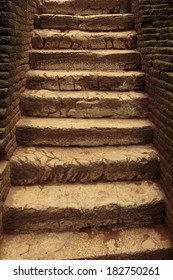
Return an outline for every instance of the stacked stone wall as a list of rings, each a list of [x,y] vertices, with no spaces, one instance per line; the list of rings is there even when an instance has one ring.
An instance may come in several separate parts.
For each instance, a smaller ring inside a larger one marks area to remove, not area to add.
[[[160,183],[166,195],[167,203],[165,221],[172,236],[173,236],[173,0],[132,0],[132,10],[135,15],[135,28],[137,32],[138,40],[138,49],[141,54],[141,70],[146,73],[146,90],[149,94],[150,106],[149,108],[150,112],[150,118],[156,126],[154,136],[154,146],[158,149],[160,157]]]
[[[2,232],[1,220],[2,214],[2,203],[5,198],[10,186],[10,174],[8,161],[10,158],[16,146],[15,137],[15,125],[20,117],[19,102],[20,93],[23,92],[25,88],[26,78],[26,73],[29,68],[29,58],[28,51],[31,45],[31,32],[33,28],[34,20],[33,22],[34,13],[36,12],[37,2],[36,0],[14,0],[8,1],[4,0],[0,0],[0,236]]]

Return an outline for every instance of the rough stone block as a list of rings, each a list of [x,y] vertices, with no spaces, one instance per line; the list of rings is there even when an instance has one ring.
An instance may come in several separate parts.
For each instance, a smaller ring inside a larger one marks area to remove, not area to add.
[[[130,0],[84,0],[81,2],[80,0],[76,0],[60,1],[51,0],[51,1],[42,0],[40,1],[39,2],[38,9],[38,13],[42,14],[51,14],[80,15],[87,16],[85,15],[100,14],[108,14],[129,13],[130,11]]]
[[[79,182],[83,183],[90,182],[94,182],[98,180],[108,181],[125,180],[151,180],[157,178],[159,169],[158,160],[158,155],[152,146],[145,145],[145,146],[137,146],[117,147],[116,148],[110,147],[76,148],[72,147],[68,148],[21,148],[16,151],[11,161],[11,177],[13,185],[28,185],[50,183],[54,182],[65,183],[69,182],[70,183]]]
[[[22,114],[28,116],[43,117],[55,117],[62,118],[66,117],[83,118],[89,118],[87,117],[96,118],[108,117],[117,118],[135,118],[133,117],[143,118],[147,117],[148,113],[148,97],[145,93],[135,92],[121,92],[77,91],[71,92],[69,97],[69,91],[60,92],[62,91],[55,91],[55,92],[43,90],[33,91],[27,90],[21,94],[21,108]]]
[[[34,50],[30,52],[30,65],[32,69],[44,70],[63,70],[74,71],[78,70],[85,71],[85,70],[89,71],[89,70],[93,71],[98,68],[101,71],[105,71],[128,70],[134,70],[138,69],[139,65],[139,58],[140,54],[136,51],[124,50],[95,50],[90,51],[86,50],[80,50],[82,51],[74,50],[70,51],[70,50],[64,51],[66,50],[58,51],[41,50],[36,51]]]
[[[101,226],[117,228],[119,225],[123,227],[145,226],[159,223],[163,221],[163,214],[164,206],[163,195],[157,184],[153,184],[145,182],[137,184],[135,183],[118,182],[120,183],[111,183],[85,184],[85,186],[78,184],[72,185],[67,184],[58,186],[45,186],[41,191],[39,186],[25,187],[16,187],[11,189],[4,205],[4,230],[6,233],[15,232],[31,232],[60,231],[77,230],[88,227],[97,228]]]
[[[117,30],[125,31],[133,29],[134,23],[134,16],[131,14],[127,14],[125,15],[103,15],[87,16],[83,17],[81,16],[59,15],[36,15],[35,18],[35,28],[39,28],[44,29],[44,28],[51,29],[66,30],[70,30],[93,31],[119,31]]]
[[[66,71],[42,71],[29,71],[27,77],[27,88],[32,89],[59,90],[105,90],[124,91],[143,90],[143,84],[145,75],[141,72],[130,71],[126,72],[109,72],[73,71],[70,72]]]
[[[98,32],[100,33],[94,32],[84,32],[70,31],[67,33],[54,30],[44,31],[46,30],[38,30],[34,32],[32,40],[32,45],[34,49],[98,49],[136,49],[136,33],[132,31],[120,32]]]

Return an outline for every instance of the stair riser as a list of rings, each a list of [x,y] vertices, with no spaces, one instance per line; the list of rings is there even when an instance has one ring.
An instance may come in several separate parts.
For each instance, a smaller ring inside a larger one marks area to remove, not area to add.
[[[130,99],[124,100],[113,98],[106,99],[106,98],[101,99],[97,98],[93,99],[74,98],[62,98],[60,95],[56,98],[38,98],[23,95],[21,98],[21,102],[20,106],[22,114],[26,116],[47,117],[52,117],[63,118],[67,117],[80,118],[100,118],[104,117],[121,118],[146,118],[148,114],[148,101],[147,97],[132,100]]]
[[[99,15],[97,16],[79,17],[81,16],[54,15],[56,16],[50,15],[42,15],[40,16],[36,15],[35,18],[35,28],[38,29],[48,29],[69,30],[94,31],[123,31],[132,30],[134,26],[134,17],[132,14],[128,14],[123,16],[124,15],[119,16],[115,15],[103,16]]]
[[[94,73],[82,74],[74,74],[76,75],[70,74],[60,74],[56,76],[46,75],[41,75],[37,74],[29,74],[27,80],[27,88],[32,89],[40,90],[38,89],[53,90],[71,91],[76,90],[105,90],[124,91],[143,90],[144,84],[144,74],[129,76],[116,76],[113,72],[112,76],[107,76],[106,73],[102,75],[92,74]]]
[[[83,34],[71,35],[67,33],[62,33],[51,35],[44,35],[37,34],[35,33],[32,39],[32,45],[34,49],[93,49],[91,50],[100,49],[135,49],[136,47],[136,35],[133,33],[129,35],[123,37],[113,34],[113,33],[110,35],[106,33],[103,35],[98,34],[92,35],[92,33],[90,34]]]
[[[33,153],[24,155],[24,156],[18,159],[11,159],[11,177],[12,185],[16,186],[40,184],[55,183],[73,183],[78,182],[83,183],[101,181],[123,181],[154,180],[158,177],[159,167],[158,160],[156,155],[150,155],[150,157],[145,154],[139,158],[132,160],[128,154],[123,160],[115,156],[114,160],[106,156],[99,160],[91,161],[80,158],[76,160],[66,160],[65,150],[64,153],[64,162],[58,159],[58,153],[53,160],[48,157],[44,163],[40,162],[40,158],[44,159],[44,154],[41,156]]]
[[[112,228],[129,227],[150,226],[150,225],[163,223],[164,215],[164,202],[159,202],[153,205],[147,205],[142,207],[130,208],[118,208],[117,205],[111,205],[110,209],[106,207],[101,209],[85,210],[84,209],[80,211],[75,209],[47,209],[47,211],[35,211],[31,209],[29,210],[26,209],[21,211],[15,211],[15,209],[4,209],[4,232],[7,233],[21,233],[35,232],[58,231],[72,231],[79,230],[85,228],[89,228],[108,227]]]
[[[53,128],[45,127],[41,128],[35,127],[27,127],[18,126],[16,132],[16,137],[18,145],[35,146],[35,145],[42,146],[58,146],[62,147],[75,146],[84,146],[88,147],[93,146],[102,146],[106,145],[110,146],[117,145],[124,145],[147,144],[152,142],[153,136],[153,127],[131,128],[102,128],[97,127],[89,128],[73,128],[69,129],[63,128]]]
[[[130,0],[81,0],[70,0],[68,1],[49,1],[43,2],[43,4],[38,6],[38,13],[44,13],[50,14],[48,13],[57,14],[80,15],[109,14],[126,13],[130,12],[131,5]]]
[[[124,70],[134,70],[138,69],[140,56],[139,53],[122,53],[124,54],[118,53],[116,54],[112,53],[108,54],[96,53],[83,53],[77,52],[66,52],[44,53],[30,52],[30,65],[32,69],[43,70],[83,70],[92,70],[99,69],[100,71],[104,71],[109,70],[107,71]]]

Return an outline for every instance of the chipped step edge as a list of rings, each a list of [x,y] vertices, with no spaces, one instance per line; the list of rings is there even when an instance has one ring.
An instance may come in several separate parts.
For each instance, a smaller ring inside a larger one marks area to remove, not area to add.
[[[41,117],[50,117],[63,118],[67,117],[78,118],[102,118],[107,117],[119,119],[118,118],[147,118],[148,114],[148,98],[147,94],[140,92],[112,92],[98,92],[100,91],[92,92],[83,92],[79,91],[75,92],[54,92],[42,90],[38,91],[27,90],[21,94],[21,107],[22,115],[28,116]]]
[[[136,181],[143,180],[152,180],[157,178],[159,169],[159,165],[158,154],[152,145],[138,146],[114,147],[101,147],[79,148],[71,147],[67,148],[33,147],[18,147],[11,160],[11,175],[12,185],[27,185],[57,183],[70,183],[78,182],[82,183],[91,182],[95,182],[99,180],[108,181],[113,181],[132,180]]]
[[[87,0],[80,1],[73,0],[59,1],[55,0],[57,1],[46,1],[48,2],[40,1],[40,2],[38,6],[38,12],[39,14],[48,13],[63,14],[76,15],[81,15],[86,16],[84,15],[100,14],[104,14],[127,13],[131,11],[131,7],[130,2],[129,0],[117,0],[112,1],[98,0],[95,2]]]
[[[39,70],[30,70],[27,74],[27,88],[37,90],[45,89],[43,90],[62,91],[70,91],[93,90],[98,90],[103,91],[107,90],[116,91],[134,91],[143,90],[144,85],[143,84],[145,76],[144,72],[134,71],[120,71],[113,73],[114,72],[84,71],[53,71],[47,70],[43,71]]]
[[[25,260],[29,259],[34,260],[53,260],[88,259],[108,259],[121,260],[125,259],[148,260],[161,260],[166,259],[173,260],[173,246],[167,234],[166,229],[162,226],[154,226],[152,227],[148,227],[132,229],[109,231],[70,232],[58,233],[10,235],[4,235],[4,239],[0,248],[0,260]]]
[[[58,50],[62,49],[85,50],[108,50],[112,49],[116,50],[120,49],[135,50],[137,46],[137,39],[135,31],[109,32],[102,32],[101,31],[99,35],[98,32],[87,32],[77,31],[61,32],[57,30],[49,30],[51,29],[41,30],[37,29],[33,31],[32,40],[32,45],[33,49],[38,50],[40,49],[45,50],[51,50],[49,49]]]
[[[46,231],[55,231],[78,230],[82,228],[106,226],[115,228],[120,227],[132,227],[149,225],[162,223],[164,214],[164,196],[157,183],[144,182],[140,183],[132,182],[121,182],[117,183],[109,183],[87,184],[83,185],[79,184],[67,184],[63,185],[22,187],[12,187],[4,205],[4,232],[28,232],[35,231],[39,232]],[[25,220],[25,224],[22,224],[22,220]],[[50,199],[46,200],[47,196]],[[88,197],[86,202],[86,195]]]
[[[150,121],[143,119],[127,119],[129,120],[121,119],[79,119],[69,118],[65,119],[61,118],[53,118],[49,119],[43,118],[30,118],[24,117],[17,123],[16,137],[18,145],[35,146],[42,145],[61,147],[78,146],[82,147],[83,146],[87,147],[92,146],[103,146],[107,145],[112,146],[121,145],[133,145],[135,144],[139,145],[152,143],[153,136],[154,126]]]

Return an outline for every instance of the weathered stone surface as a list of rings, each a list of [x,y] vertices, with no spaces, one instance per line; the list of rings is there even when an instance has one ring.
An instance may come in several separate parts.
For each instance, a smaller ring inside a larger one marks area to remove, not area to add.
[[[64,91],[83,90],[99,90],[103,91],[107,90],[120,91],[125,91],[142,90],[143,88],[144,77],[145,77],[144,73],[135,71],[126,71],[128,72],[122,71],[110,72],[88,71],[52,71],[30,70],[27,75],[27,87],[30,89],[37,89],[56,90],[54,91],[60,90]]]
[[[69,30],[94,31],[123,31],[132,30],[134,25],[134,15],[130,14],[112,15],[101,15],[81,16],[59,15],[55,15],[51,14],[47,15],[46,14],[44,15],[35,15],[35,28],[40,29],[48,29]]]
[[[78,259],[100,259],[107,260],[105,259],[120,260],[126,259],[128,260],[132,259],[141,260],[163,260],[168,259],[172,260],[173,256],[173,246],[164,227],[160,226],[155,226],[151,227],[145,227],[133,229],[96,231],[82,232],[50,233],[11,235],[5,235],[0,250],[0,259],[3,260],[45,260]]]
[[[72,147],[68,148],[47,148],[49,147],[37,148],[32,147],[30,148],[23,147],[16,150],[11,160],[11,179],[13,185],[29,185],[61,182],[64,183],[80,182],[82,183],[93,182],[100,180],[106,181],[127,180],[149,180],[156,179],[159,171],[158,156],[153,147],[149,145],[143,146],[111,147],[76,148]]]
[[[136,31],[116,32],[86,32],[73,30],[64,32],[61,32],[57,30],[46,30],[35,30],[33,34],[32,41],[32,45],[34,49],[94,49],[136,49]]]
[[[46,118],[32,118],[22,117],[18,123],[16,129],[16,139],[18,144],[20,145],[35,146],[33,145],[61,146],[82,146],[123,145],[143,144],[147,144],[152,142],[153,134],[154,127],[151,122],[147,120],[135,119],[124,120],[120,119],[96,119],[75,119],[71,118],[65,119],[51,118],[51,120]]]
[[[30,65],[32,69],[44,70],[66,70],[70,71],[79,70],[89,70],[94,71],[92,70],[98,69],[101,71],[130,70],[138,69],[139,65],[139,61],[140,55],[137,51],[131,50],[90,50],[92,51],[86,50],[48,50],[30,50]]]
[[[38,9],[38,13],[42,13],[49,14],[51,13],[54,14],[85,15],[100,14],[109,14],[126,13],[130,12],[130,0],[77,0],[65,0],[67,1],[61,0],[40,0],[39,2]]]
[[[58,117],[62,118],[66,117],[81,118],[99,118],[103,117],[122,118],[132,118],[136,117],[143,118],[147,117],[148,111],[148,97],[145,93],[137,92],[117,92],[109,91],[105,92],[95,91],[79,91],[65,92],[55,91],[55,92],[43,90],[38,91],[34,90],[27,90],[21,94],[21,110],[23,115],[32,116],[42,117],[46,116],[53,117]]]
[[[38,186],[26,187],[12,187],[4,205],[4,216],[3,220],[5,232],[30,232],[37,231],[42,232],[55,230],[56,231],[77,230],[88,227],[97,227],[104,226],[117,227],[122,226],[129,227],[149,225],[160,223],[163,221],[163,213],[164,205],[163,196],[160,190],[156,184],[149,183],[145,182],[141,183],[130,183],[123,182],[119,183],[102,183],[85,185],[73,184],[47,186],[43,187]]]

